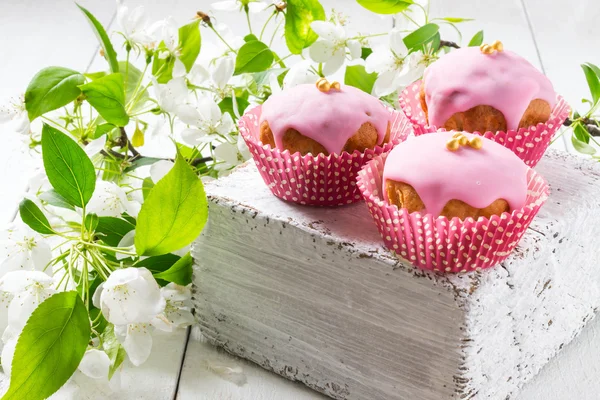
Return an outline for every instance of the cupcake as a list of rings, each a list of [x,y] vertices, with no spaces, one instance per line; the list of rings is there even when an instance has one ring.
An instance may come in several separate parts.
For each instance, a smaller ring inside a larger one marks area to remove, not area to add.
[[[552,84],[547,77],[521,56],[504,49],[500,41],[493,44],[458,49],[443,56],[425,70],[423,80],[410,86],[400,95],[400,104],[415,127],[415,135],[436,131],[440,128],[448,130],[475,132],[496,141],[512,150],[531,167],[536,164],[551,141],[552,137],[569,113],[569,106],[555,92]]]
[[[363,199],[356,185],[356,175],[367,161],[392,149],[394,145],[404,140],[412,131],[410,124],[402,113],[387,108],[376,98],[356,88],[321,79],[316,85],[298,85],[271,96],[265,103],[246,112],[239,122],[240,131],[251,152],[263,179],[275,196],[287,201],[308,205],[334,206],[352,203]]]
[[[398,145],[388,154],[377,157],[363,168],[358,179],[360,189],[387,247],[416,266],[437,271],[458,272],[490,267],[505,259],[514,248],[546,198],[548,189],[546,182],[508,149],[492,141],[470,133],[442,131],[416,137]]]
[[[334,82],[331,84],[322,78],[316,85],[306,84],[296,86],[272,96],[263,104],[260,122],[260,141],[280,150],[287,150],[292,153],[319,155],[340,154],[344,151],[350,153],[357,151],[361,152],[389,142],[390,134],[390,125],[389,112],[379,100],[359,89]]]

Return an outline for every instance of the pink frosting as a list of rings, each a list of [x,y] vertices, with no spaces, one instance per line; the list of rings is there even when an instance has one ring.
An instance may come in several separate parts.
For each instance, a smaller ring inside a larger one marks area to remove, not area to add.
[[[489,55],[482,53],[478,47],[469,47],[455,50],[445,55],[428,67],[424,74],[424,82],[429,124],[440,127],[455,113],[462,112],[479,105],[490,105],[504,114],[508,129],[516,130],[522,117],[530,102],[535,99],[547,101],[552,109],[556,102],[556,94],[550,81],[524,58],[510,51],[495,52]]]
[[[382,144],[387,130],[390,113],[378,99],[352,86],[341,85],[341,91],[331,90],[326,93],[319,91],[315,84],[303,84],[285,90],[272,96],[263,104],[260,122],[267,121],[273,133],[276,147],[282,150],[283,146],[283,136],[288,129],[292,128],[321,144],[331,154],[340,154],[347,140],[355,134],[363,123],[369,122],[373,124],[378,133],[378,145]]]
[[[426,207],[426,212],[438,216],[447,202],[453,199],[460,200],[476,208],[485,208],[498,199],[507,200],[511,210],[524,208],[527,192],[527,177],[528,167],[510,150],[484,137],[482,149],[477,150],[467,146],[462,146],[455,152],[446,149],[446,143],[455,132],[438,132],[411,138],[395,147],[388,156],[384,167],[383,184],[388,180],[407,183],[415,189]],[[469,139],[475,135],[464,133]],[[389,201],[385,192],[385,200]]]

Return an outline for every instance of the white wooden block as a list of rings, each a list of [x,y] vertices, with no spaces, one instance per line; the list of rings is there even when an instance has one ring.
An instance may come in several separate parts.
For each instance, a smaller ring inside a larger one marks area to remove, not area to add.
[[[195,305],[201,328],[209,341],[292,380],[297,380],[336,399],[506,399],[539,371],[542,366],[579,333],[600,304],[600,273],[598,269],[597,240],[600,234],[600,165],[560,152],[550,151],[537,168],[551,185],[551,196],[514,253],[501,265],[482,272],[442,275],[420,271],[392,256],[384,247],[363,203],[341,208],[309,208],[283,202],[271,195],[251,162],[228,177],[207,185],[210,202],[210,222],[192,249],[195,260]]]

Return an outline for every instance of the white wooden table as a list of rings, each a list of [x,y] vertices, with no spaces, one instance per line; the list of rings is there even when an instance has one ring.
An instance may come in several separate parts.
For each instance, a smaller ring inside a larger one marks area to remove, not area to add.
[[[469,2],[458,0],[432,0],[432,15],[475,18],[475,22],[464,24],[461,28],[467,41],[477,30],[484,29],[487,41],[502,40],[505,46],[523,55],[548,75],[558,91],[577,108],[582,97],[589,96],[579,64],[587,61],[600,64],[600,43],[596,38],[595,26],[600,16],[600,6],[596,0],[583,0],[574,5],[556,0],[482,0]],[[122,377],[122,391],[113,394],[89,381],[72,382],[53,398],[114,399],[221,399],[228,400],[323,399],[317,393],[267,372],[245,361],[236,359],[195,339],[198,335],[183,331],[173,335],[157,335],[154,344],[155,348],[149,360],[139,369],[126,364]],[[0,99],[23,92],[32,76],[43,66],[60,65],[83,71],[105,69],[104,61],[98,57],[98,43],[72,0],[37,1],[33,0],[3,0],[0,5]],[[600,389],[600,320],[595,320],[517,396],[519,400],[597,399]],[[1,142],[0,151],[0,223],[5,224],[13,219],[16,207],[39,161],[31,155],[21,141],[0,127]],[[132,0],[130,6],[144,4],[151,21],[173,15],[180,24],[192,18],[196,11],[209,9],[211,0]],[[378,32],[388,30],[392,25],[391,19],[371,15],[349,0],[321,0],[327,10],[333,8],[346,14],[362,32]],[[109,30],[116,28],[114,2],[103,0],[80,0],[81,4],[90,9]],[[217,17],[241,34],[246,24],[239,15],[220,13]],[[553,146],[564,149],[570,148],[566,141],[559,140]],[[204,35],[204,46],[213,39],[210,35]],[[3,377],[0,388],[8,383]],[[450,31],[444,31],[444,37],[450,37]],[[240,372],[227,375],[225,371]]]

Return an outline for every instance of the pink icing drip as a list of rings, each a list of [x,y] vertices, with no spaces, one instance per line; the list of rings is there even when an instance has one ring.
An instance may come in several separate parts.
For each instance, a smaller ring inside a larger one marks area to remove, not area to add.
[[[382,144],[390,116],[389,112],[378,99],[354,87],[341,85],[341,91],[332,90],[326,93],[319,91],[314,84],[303,84],[291,88],[272,96],[263,104],[260,122],[267,121],[273,133],[276,146],[281,149],[283,145],[283,135],[288,129],[292,128],[323,145],[330,154],[340,154],[347,140],[355,134],[363,123],[372,122],[378,133],[378,144]]]
[[[450,52],[428,67],[424,75],[425,92],[428,111],[429,124],[440,127],[456,112],[462,112],[479,105],[489,105],[500,111],[505,117],[508,129],[516,130],[522,117],[530,102],[535,99],[540,99],[549,103],[550,107],[555,107],[556,95],[550,81],[524,58],[510,51],[496,52],[490,55],[483,54],[478,47],[469,47]]]
[[[428,213],[438,216],[447,202],[453,199],[460,200],[476,208],[485,208],[497,199],[505,199],[512,210],[524,207],[527,193],[527,175],[528,167],[510,150],[488,139],[482,137],[483,147],[478,150],[465,146],[454,152],[446,149],[446,143],[455,132],[438,132],[411,138],[395,147],[388,156],[384,167],[383,184],[388,180],[407,183],[413,187],[422,199]],[[468,138],[475,136],[465,133]],[[385,200],[389,201],[385,192]]]

